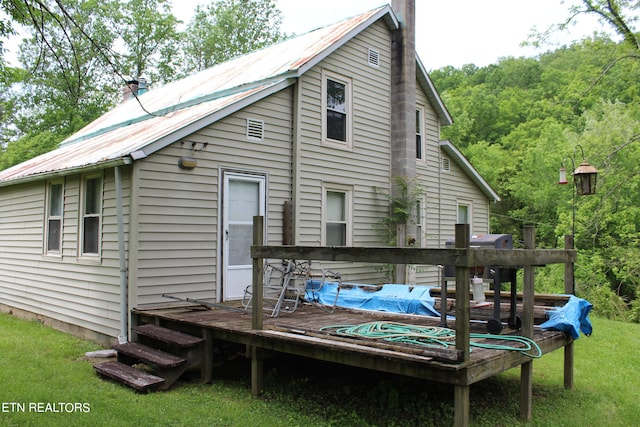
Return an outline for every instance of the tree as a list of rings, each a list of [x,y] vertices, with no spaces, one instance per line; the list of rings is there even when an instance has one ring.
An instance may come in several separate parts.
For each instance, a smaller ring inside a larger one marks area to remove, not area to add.
[[[153,82],[166,82],[175,77],[178,59],[178,46],[181,39],[177,29],[178,20],[171,12],[170,0],[130,0],[122,4],[115,3],[111,14],[117,35],[122,42],[123,47],[119,56],[120,72],[136,80],[143,75]]]
[[[284,38],[279,29],[282,21],[282,17],[273,0],[222,0],[207,6],[198,6],[193,19],[189,22],[185,35],[184,49],[185,61],[185,72],[199,71],[238,56],[242,54],[268,46]]]
[[[22,41],[19,57],[27,72],[16,94],[16,102],[19,106],[14,115],[14,123],[22,135],[34,135],[40,132],[53,132],[63,137],[75,131],[100,114],[113,101],[116,90],[113,83],[112,70],[109,66],[113,56],[106,47],[113,46],[115,35],[104,18],[109,2],[94,0],[67,0],[62,8],[56,3],[46,8],[28,9],[29,17],[39,25],[29,29],[30,36]]]

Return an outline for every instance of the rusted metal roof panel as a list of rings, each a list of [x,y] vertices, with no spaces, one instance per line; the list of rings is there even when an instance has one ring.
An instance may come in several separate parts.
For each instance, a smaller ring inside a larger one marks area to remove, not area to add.
[[[171,139],[170,135],[179,135],[181,129],[192,128],[194,123],[210,124],[203,119],[215,117],[217,113],[258,94],[269,95],[269,88],[281,87],[283,82],[291,81],[377,20],[384,19],[390,27],[397,28],[398,23],[389,5],[362,14],[223,63],[188,77],[151,90],[135,98],[123,102],[64,141],[57,149],[0,172],[0,186],[9,185],[14,182],[72,170],[77,170],[119,160],[126,162],[131,161],[129,155],[161,140],[168,144],[178,139]]]

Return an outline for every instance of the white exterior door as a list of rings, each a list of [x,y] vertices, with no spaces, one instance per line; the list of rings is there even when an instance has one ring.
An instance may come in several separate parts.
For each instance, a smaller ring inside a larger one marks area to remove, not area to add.
[[[257,215],[265,216],[265,177],[261,176],[232,173],[224,173],[223,226],[223,244],[222,248],[223,270],[222,296],[224,301],[241,299],[245,289],[252,281],[252,259],[250,255],[250,247],[253,242],[253,217]]]

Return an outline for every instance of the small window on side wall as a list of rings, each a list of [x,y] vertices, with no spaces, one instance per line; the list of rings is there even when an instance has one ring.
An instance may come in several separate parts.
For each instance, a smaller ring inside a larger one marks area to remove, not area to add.
[[[48,184],[47,195],[47,205],[45,230],[45,253],[50,254],[60,254],[62,243],[63,210],[64,208],[64,190],[62,182],[52,182]]]
[[[101,232],[102,191],[102,181],[101,177],[92,176],[94,177],[85,177],[83,181],[81,227],[81,252],[82,256],[96,256],[100,254]]]
[[[351,84],[349,79],[330,74],[323,74],[323,140],[350,148],[351,140]]]
[[[422,107],[416,109],[416,159],[421,160],[425,160],[425,153],[424,155],[425,147],[424,122],[424,115]]]

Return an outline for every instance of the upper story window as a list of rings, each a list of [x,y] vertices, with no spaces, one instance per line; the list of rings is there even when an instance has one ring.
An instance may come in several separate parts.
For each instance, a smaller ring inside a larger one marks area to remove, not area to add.
[[[351,103],[351,86],[350,79],[327,73],[323,73],[323,140],[340,144],[350,147],[351,143]]]
[[[45,231],[45,251],[48,255],[52,253],[57,254],[61,253],[62,240],[63,206],[64,208],[64,190],[62,182],[52,182],[48,184],[47,195],[47,205]]]
[[[81,255],[95,256],[100,254],[101,233],[102,188],[102,181],[101,177],[95,176],[83,178],[82,197],[81,234]]]
[[[420,160],[425,160],[425,146],[424,123],[424,113],[421,107],[416,110],[416,158]]]
[[[342,187],[338,188],[329,187],[325,187],[323,197],[324,197],[323,204],[323,235],[322,244],[329,246],[346,246],[351,245],[351,190]]]

